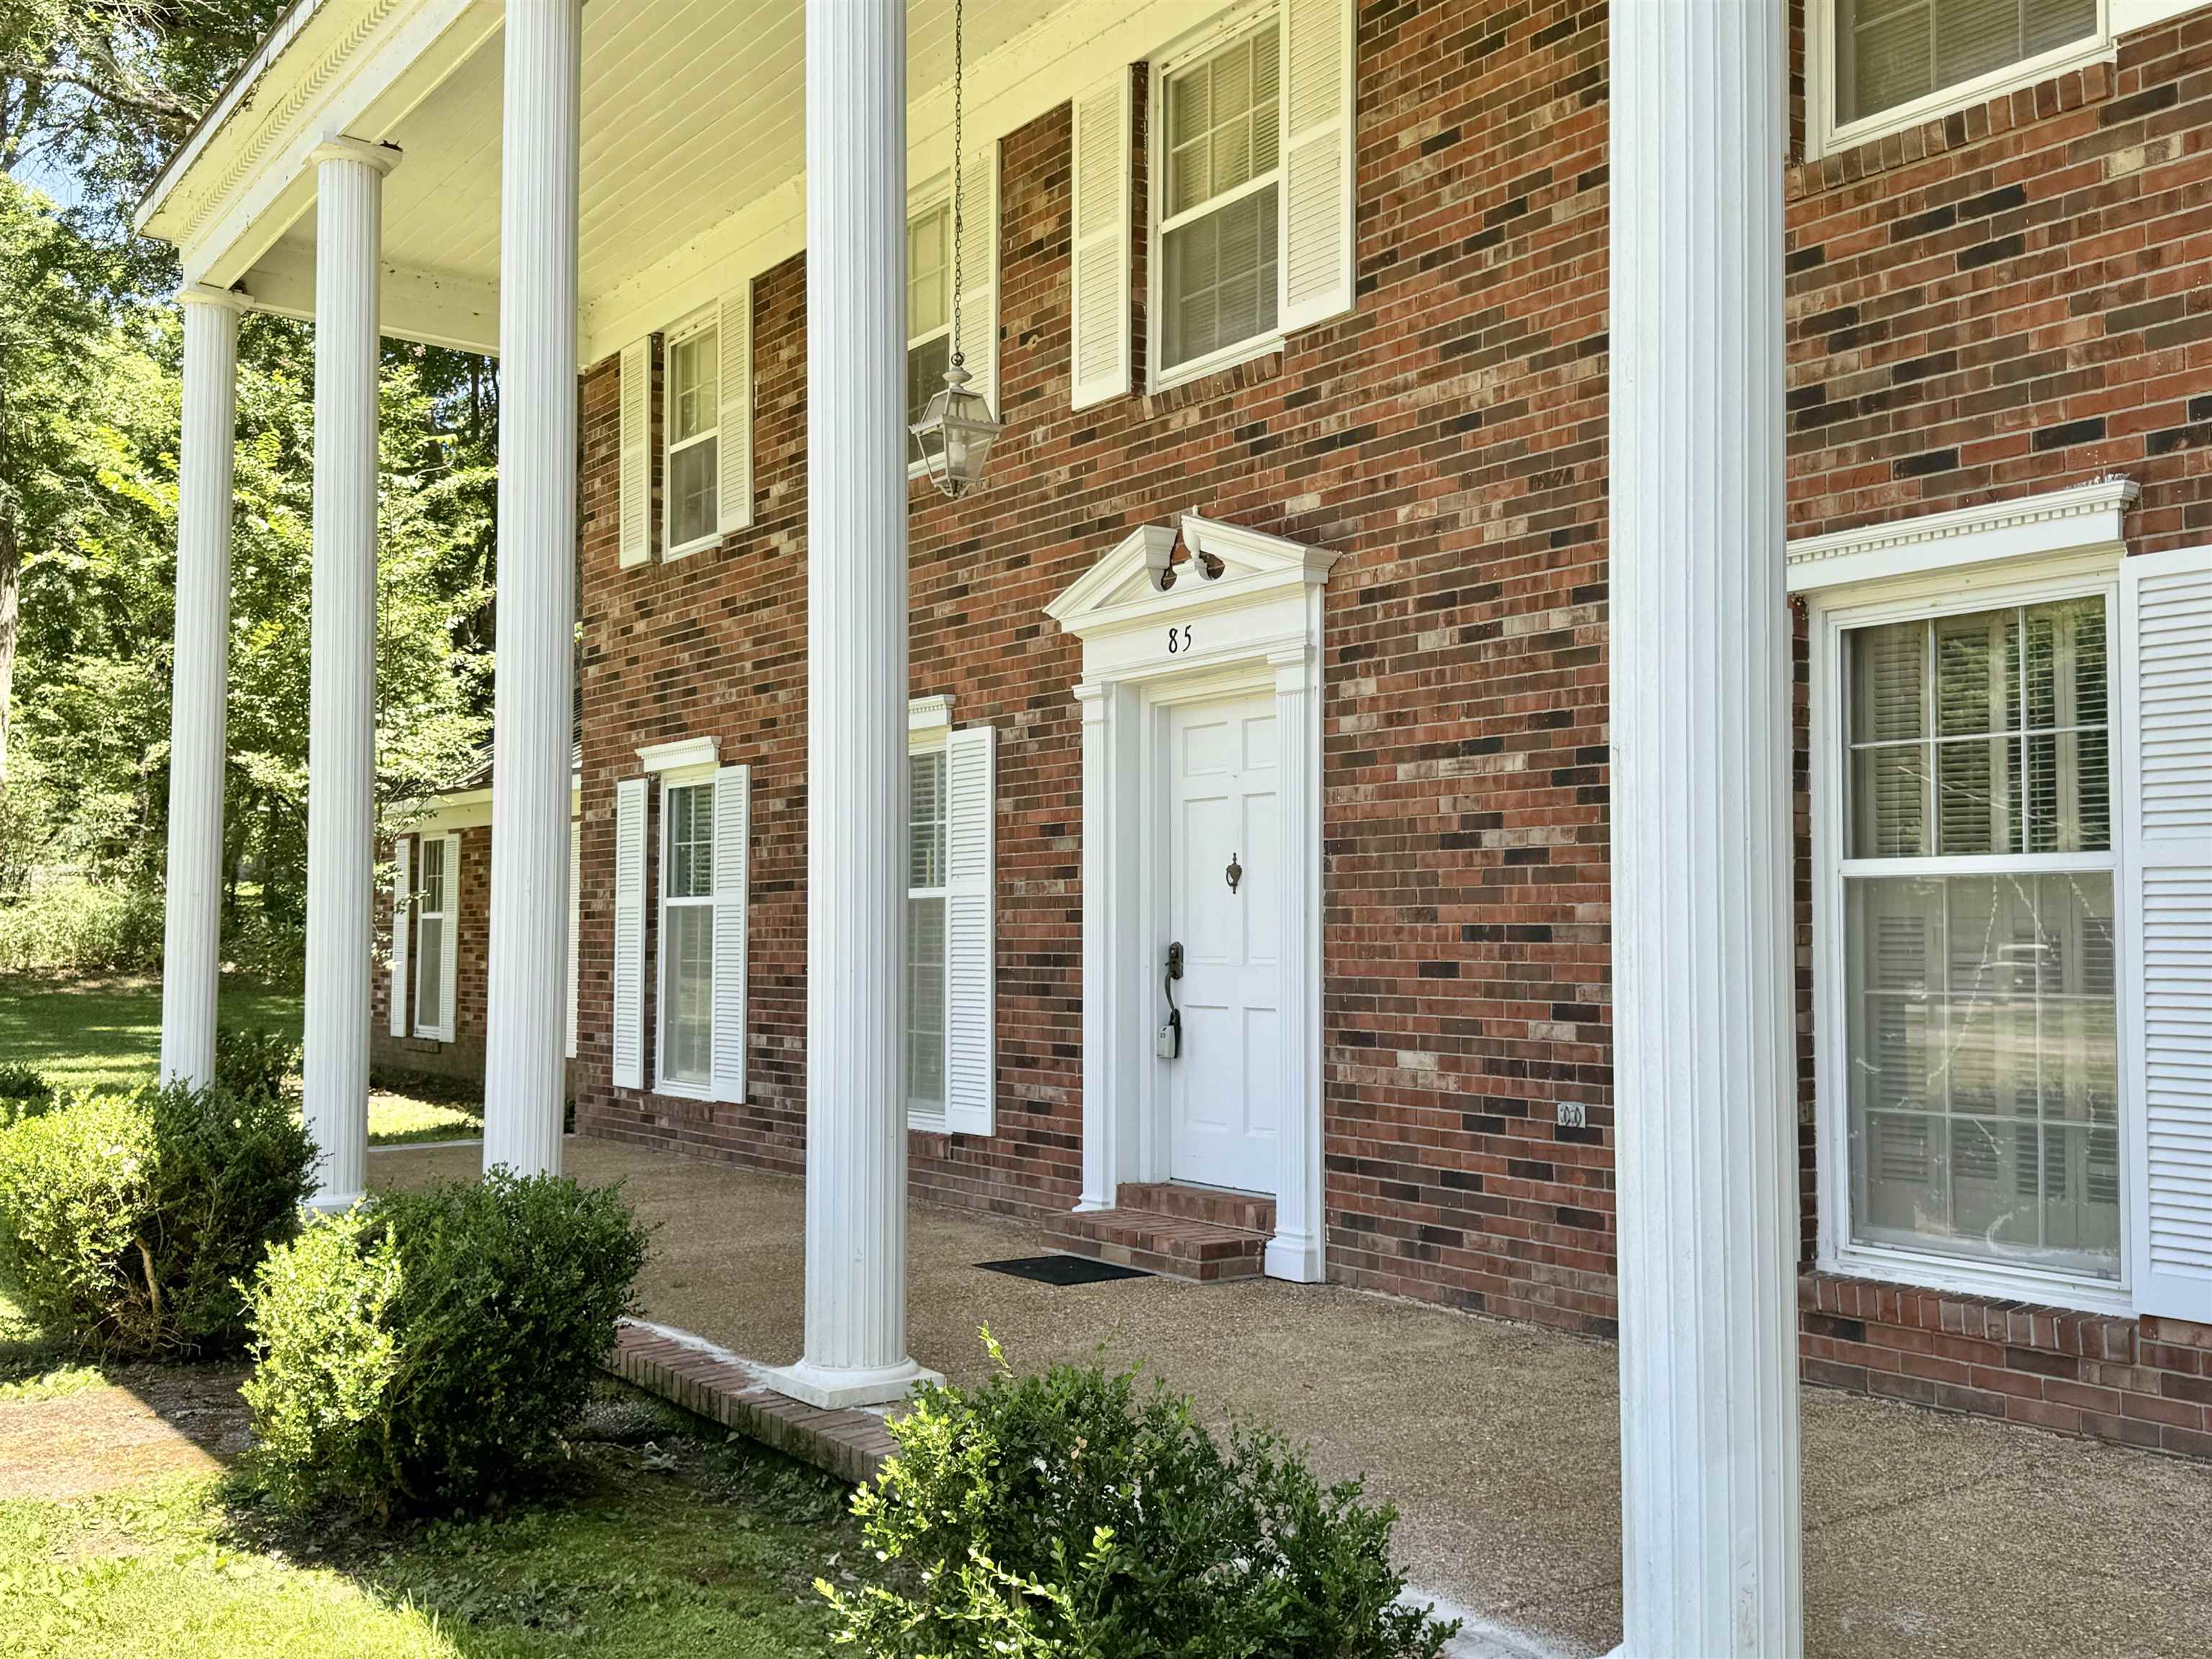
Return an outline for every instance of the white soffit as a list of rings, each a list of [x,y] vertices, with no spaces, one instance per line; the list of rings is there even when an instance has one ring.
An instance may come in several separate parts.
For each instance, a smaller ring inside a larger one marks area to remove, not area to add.
[[[1913,575],[1956,567],[2071,552],[2124,548],[2124,515],[2141,493],[2134,479],[2115,477],[2054,491],[2004,499],[1978,506],[1880,522],[1859,528],[1790,540],[1786,553],[1788,590],[1801,593]]]

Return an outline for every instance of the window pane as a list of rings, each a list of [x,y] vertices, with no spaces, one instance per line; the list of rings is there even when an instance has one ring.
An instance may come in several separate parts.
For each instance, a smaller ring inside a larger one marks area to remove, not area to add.
[[[418,921],[416,954],[416,1023],[421,1026],[435,1026],[440,1021],[439,1000],[442,991],[444,924],[441,918],[427,918]]]
[[[925,897],[908,900],[907,985],[909,1051],[909,1095],[912,1106],[941,1113],[945,1102],[945,900],[941,897]]]
[[[718,330],[711,327],[696,331],[674,344],[670,352],[668,369],[671,402],[670,442],[681,442],[714,428],[718,423]]]
[[[706,904],[678,904],[666,908],[666,1007],[663,1012],[665,1032],[663,1057],[664,1076],[669,1080],[688,1085],[705,1085],[711,1078],[711,1019],[713,978],[713,907]]]
[[[950,325],[951,215],[949,205],[921,215],[909,222],[908,250],[908,336],[910,340]]]
[[[665,878],[667,896],[677,898],[711,896],[713,877],[712,787],[703,784],[671,788],[668,792],[668,864]]]
[[[937,888],[945,885],[945,761],[942,750],[910,755],[908,817],[909,888]]]
[[[1852,1207],[1856,1237],[1957,1255],[2046,1266],[2112,1279],[2118,1277],[2120,1224],[2113,918],[2111,877],[2103,872],[1855,880],[1847,886],[1848,1062]]]
[[[1838,122],[1850,123],[2093,35],[2097,28],[2097,0],[1837,0],[1835,101]]]
[[[949,332],[909,349],[907,358],[908,379],[907,398],[908,426],[919,421],[930,398],[945,388],[945,375],[949,365],[951,341]]]
[[[1166,214],[1172,218],[1274,170],[1279,156],[1279,37],[1272,25],[1229,46],[1213,56],[1170,77],[1167,82],[1169,166]]]
[[[1170,368],[1273,331],[1277,319],[1277,187],[1261,189],[1166,234],[1163,240],[1165,309],[1164,365]]]
[[[683,546],[712,535],[718,527],[717,483],[718,436],[710,436],[673,452],[670,462],[671,528],[672,545]]]

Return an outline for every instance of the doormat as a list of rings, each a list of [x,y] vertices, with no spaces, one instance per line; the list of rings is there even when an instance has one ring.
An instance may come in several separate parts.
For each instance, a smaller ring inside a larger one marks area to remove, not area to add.
[[[981,1268],[1055,1286],[1070,1286],[1152,1276],[1142,1271],[1109,1262],[1066,1255],[1052,1255],[975,1264]]]

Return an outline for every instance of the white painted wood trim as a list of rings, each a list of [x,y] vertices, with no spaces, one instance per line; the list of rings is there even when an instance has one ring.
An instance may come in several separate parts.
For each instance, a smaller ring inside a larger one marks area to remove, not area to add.
[[[643,1087],[643,1006],[645,888],[647,870],[646,828],[648,781],[641,777],[620,780],[616,787],[613,924],[611,1074],[615,1087],[637,1089]]]
[[[462,901],[461,836],[456,832],[443,836],[446,896],[436,1028],[431,1035],[439,1042],[449,1044],[456,1041],[458,968]]]
[[[391,955],[388,978],[388,1028],[391,1036],[405,1037],[409,1033],[413,890],[411,881],[414,837],[402,835],[393,843],[393,874],[391,895]]]
[[[652,514],[651,374],[653,337],[647,336],[632,343],[622,351],[619,366],[619,410],[617,517],[617,568],[629,568],[646,563],[650,558]]]
[[[1127,393],[1131,382],[1131,204],[1133,198],[1133,118],[1131,67],[1122,63],[1107,77],[1074,98],[1071,198],[1073,220],[1070,254],[1071,351],[1070,378],[1072,407],[1081,410]]]
[[[1279,330],[1285,335],[1352,309],[1356,284],[1356,17],[1352,0],[1283,0],[1281,18],[1280,134],[1281,193],[1279,220]]]
[[[945,1128],[950,1133],[988,1136],[994,1133],[995,1095],[995,728],[984,725],[951,732],[945,737],[946,845],[945,916],[946,936]]]
[[[1805,593],[1948,571],[1971,565],[2048,556],[2053,553],[2105,550],[2115,559],[2124,550],[2124,515],[2139,497],[2140,486],[2131,478],[2115,477],[2062,489],[2008,498],[1974,507],[1887,520],[1856,529],[1790,540],[1785,553],[1790,592]]]
[[[706,736],[640,747],[635,751],[645,773],[655,775],[678,771],[714,768],[718,764],[720,739],[718,736]]]
[[[711,1040],[713,1098],[739,1103],[746,1098],[749,1030],[747,1009],[750,768],[740,764],[720,768],[714,776],[713,965]]]

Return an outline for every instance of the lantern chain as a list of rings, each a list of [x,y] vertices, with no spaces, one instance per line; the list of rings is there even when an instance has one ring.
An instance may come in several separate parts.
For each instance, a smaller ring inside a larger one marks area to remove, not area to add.
[[[953,173],[953,301],[951,363],[956,367],[963,366],[962,339],[963,231],[963,171],[964,137],[963,58],[963,19],[964,0],[955,0],[955,101],[954,121],[955,161]]]

